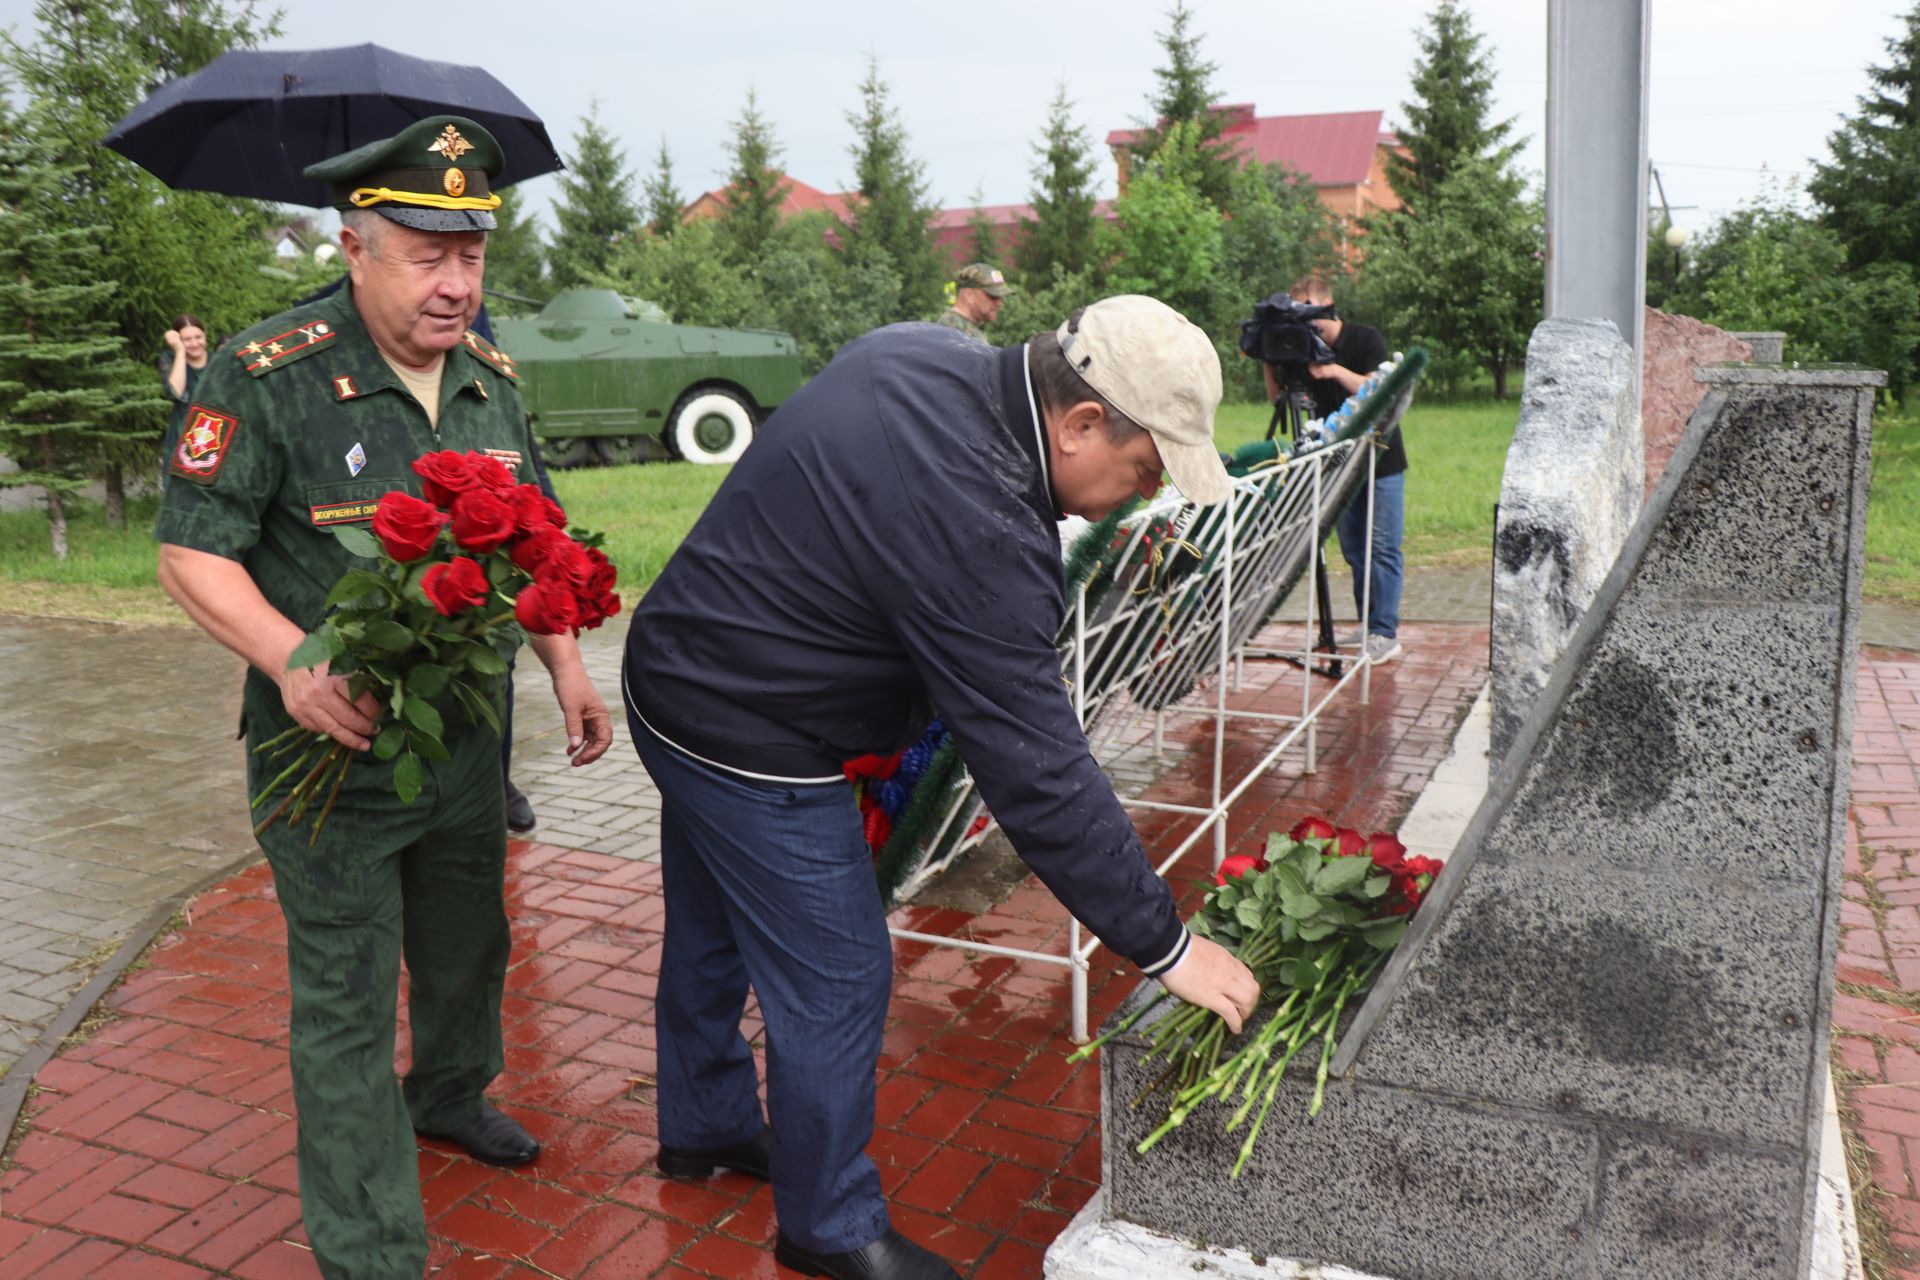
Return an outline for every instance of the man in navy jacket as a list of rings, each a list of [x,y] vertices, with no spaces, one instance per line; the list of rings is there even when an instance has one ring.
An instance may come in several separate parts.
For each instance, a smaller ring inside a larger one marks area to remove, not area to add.
[[[730,475],[633,615],[623,678],[633,742],[661,792],[666,941],[656,1007],[662,1169],[695,1176],[723,1167],[773,1178],[780,1261],[806,1274],[896,1280],[942,1280],[955,1274],[942,1260],[893,1232],[866,1145],[872,1131],[876,1065],[891,986],[891,950],[870,857],[842,762],[910,744],[937,711],[951,730],[982,794],[1025,862],[1100,940],[1178,995],[1220,1011],[1236,1032],[1259,994],[1251,973],[1221,947],[1186,932],[1077,720],[1054,645],[1066,610],[1056,522],[1067,513],[1097,520],[1132,496],[1152,496],[1164,473],[1192,500],[1218,503],[1231,489],[1210,434],[1222,380],[1212,343],[1178,313],[1150,298],[1128,295],[1099,301],[1025,344],[994,350],[937,325],[897,324],[856,340],[778,412]],[[769,1128],[761,1115],[754,1062],[738,1023],[751,982],[767,1025]]]

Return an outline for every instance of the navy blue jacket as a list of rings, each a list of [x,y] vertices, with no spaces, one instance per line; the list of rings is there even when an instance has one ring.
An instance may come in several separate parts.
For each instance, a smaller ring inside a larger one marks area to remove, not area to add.
[[[658,734],[691,753],[732,769],[789,780],[837,779],[844,761],[909,745],[938,709],[987,803],[1022,857],[1066,907],[1108,946],[1154,974],[1182,959],[1188,942],[1167,886],[1152,873],[1137,833],[1095,760],[1076,716],[1055,646],[1065,610],[1061,555],[1043,431],[1026,372],[1024,346],[995,350],[939,325],[903,323],[860,337],[771,417],[633,613],[626,650],[627,701]]]

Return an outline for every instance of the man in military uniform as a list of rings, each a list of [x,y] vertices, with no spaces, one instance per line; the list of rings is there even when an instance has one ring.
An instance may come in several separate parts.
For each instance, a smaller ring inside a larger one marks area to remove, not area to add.
[[[531,481],[533,449],[511,359],[468,329],[477,308],[502,152],[488,131],[461,117],[436,117],[307,170],[334,185],[350,287],[243,332],[214,357],[187,413],[157,526],[160,582],[202,627],[248,661],[242,719],[250,748],[298,723],[364,753],[382,708],[321,667],[288,671],[289,653],[324,617],[327,592],[355,561],[331,534],[335,525],[369,521],[380,496],[396,489],[421,492],[410,463],[434,449],[483,451]],[[503,901],[505,834],[498,738],[448,709],[447,762],[427,764],[424,788],[410,806],[395,798],[392,764],[359,755],[314,846],[277,823],[261,836],[287,926],[299,1180],[305,1224],[322,1274],[332,1280],[389,1280],[423,1274],[429,1244],[418,1192],[416,1133],[454,1141],[479,1160],[513,1166],[535,1158],[539,1143],[483,1096],[502,1067],[500,1005],[510,941]],[[570,636],[535,638],[565,717],[573,764],[587,764],[606,750],[611,724]],[[408,964],[413,1058],[403,1086],[393,1073],[396,991],[402,949]],[[250,753],[249,794],[260,794],[273,769]]]
[[[974,263],[960,269],[955,275],[956,299],[937,319],[936,323],[958,330],[984,342],[984,326],[991,324],[1000,312],[1003,300],[1013,289],[1000,270],[986,263]]]

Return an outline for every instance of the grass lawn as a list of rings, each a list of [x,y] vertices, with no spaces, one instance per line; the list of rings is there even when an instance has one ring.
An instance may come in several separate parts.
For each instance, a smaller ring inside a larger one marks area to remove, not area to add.
[[[62,564],[48,552],[45,518],[39,509],[0,513],[0,612],[148,623],[188,622],[153,582],[154,549],[150,534],[157,499],[150,496],[131,500],[127,531],[109,532],[98,507],[82,506],[70,523],[71,556]],[[1416,398],[1406,423],[1410,470],[1406,547],[1411,564],[1485,565],[1490,556],[1493,511],[1505,454],[1518,413],[1518,401],[1464,400],[1448,403]],[[574,521],[605,533],[629,604],[651,581],[725,477],[726,469],[678,462],[554,473],[556,488]],[[1920,606],[1920,413],[1883,416],[1875,425],[1873,480],[1867,539],[1866,594]],[[1262,405],[1228,405],[1221,411],[1216,438],[1228,449],[1262,437],[1271,411]]]

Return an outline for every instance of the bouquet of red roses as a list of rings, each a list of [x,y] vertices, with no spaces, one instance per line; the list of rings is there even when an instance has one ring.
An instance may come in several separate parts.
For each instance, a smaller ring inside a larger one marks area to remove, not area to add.
[[[508,660],[527,634],[559,634],[597,627],[620,608],[614,567],[600,549],[601,535],[567,531],[566,513],[534,484],[519,484],[500,460],[475,452],[437,451],[413,462],[426,498],[394,490],[380,500],[370,529],[342,526],[334,534],[349,552],[373,563],[345,572],[327,597],[328,617],[289,655],[289,671],[329,663],[330,672],[347,676],[352,697],[372,690],[392,716],[371,744],[375,759],[394,762],[394,787],[400,799],[410,804],[423,786],[423,760],[446,761],[444,706],[456,704],[471,722],[500,727],[490,683],[508,672]],[[324,796],[308,843],[316,840],[356,754],[328,736],[296,726],[255,749],[275,761],[292,758],[251,804],[256,811],[289,779],[295,780],[284,798],[256,827],[256,836],[282,817],[293,826]]]
[[[1369,989],[1443,865],[1439,860],[1410,855],[1398,838],[1385,832],[1368,836],[1308,817],[1284,835],[1270,833],[1265,858],[1241,855],[1225,859],[1190,931],[1220,943],[1248,965],[1261,987],[1261,1003],[1276,1007],[1271,1018],[1228,1053],[1226,1023],[1218,1014],[1188,1003],[1150,1028],[1147,1061],[1164,1056],[1169,1066],[1133,1104],[1137,1107],[1156,1092],[1171,1095],[1168,1118],[1136,1148],[1144,1154],[1203,1102],[1241,1100],[1224,1127],[1231,1133],[1253,1117],[1230,1177],[1239,1176],[1288,1067],[1309,1044],[1319,1042],[1316,1084],[1308,1112],[1316,1115],[1322,1105],[1340,1017],[1349,1002]],[[1169,995],[1164,990],[1113,1029],[1071,1056],[1076,1061],[1130,1028]]]

